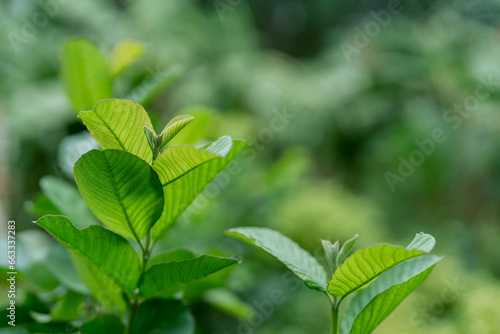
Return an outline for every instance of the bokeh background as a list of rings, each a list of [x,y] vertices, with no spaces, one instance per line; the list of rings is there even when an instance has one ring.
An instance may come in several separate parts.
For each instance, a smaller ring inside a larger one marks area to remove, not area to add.
[[[421,230],[434,235],[438,241],[435,252],[445,257],[430,277],[375,333],[396,334],[498,333],[500,326],[500,227],[499,223],[500,177],[500,1],[376,1],[235,0],[143,1],[5,0],[0,3],[0,207],[1,235],[6,235],[5,221],[15,217],[26,268],[32,268],[22,285],[24,299],[37,298],[41,304],[58,293],[46,250],[54,242],[31,223],[51,207],[41,194],[40,179],[48,174],[72,182],[67,156],[92,145],[74,111],[61,78],[60,57],[63,44],[72,37],[87,37],[108,56],[119,42],[130,38],[144,44],[144,54],[114,82],[114,97],[141,99],[158,129],[177,113],[198,115],[191,133],[178,141],[195,144],[225,135],[248,140],[253,146],[251,153],[238,157],[241,168],[227,180],[220,180],[210,193],[201,197],[162,241],[160,249],[183,247],[199,253],[207,251],[240,256],[245,261],[223,279],[232,292],[225,300],[224,293],[207,293],[192,299],[198,333],[328,333],[329,312],[327,299],[296,282],[274,258],[223,235],[225,229],[237,226],[264,226],[279,230],[321,258],[320,239],[345,240],[359,233],[357,249],[382,242],[405,245]],[[274,290],[282,291],[285,299],[262,311]],[[172,74],[175,79],[160,85],[161,79]],[[283,126],[275,126],[276,116],[283,121]]]

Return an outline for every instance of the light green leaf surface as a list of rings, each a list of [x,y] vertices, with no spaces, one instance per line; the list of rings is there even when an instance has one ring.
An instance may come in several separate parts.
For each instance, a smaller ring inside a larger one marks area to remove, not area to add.
[[[144,46],[142,43],[132,40],[123,40],[114,48],[109,62],[110,64],[110,69],[112,76],[117,76],[120,74],[132,64],[143,54],[144,50]]]
[[[169,143],[171,139],[175,136],[190,123],[196,118],[194,116],[186,115],[179,115],[170,120],[168,124],[164,128],[159,136],[161,140],[159,144],[159,152]]]
[[[163,334],[193,334],[195,330],[195,320],[187,305],[181,301],[177,300],[153,299],[145,302],[140,305],[137,311],[132,328],[131,334],[142,334],[146,333]]]
[[[75,320],[83,315],[84,307],[84,297],[80,294],[73,291],[69,290],[54,306],[51,311],[50,316],[50,320],[53,322],[69,322]]]
[[[409,250],[419,250],[427,253],[431,252],[434,247],[436,243],[435,239],[432,235],[421,232],[418,232],[412,242],[408,245],[406,249]]]
[[[68,42],[64,45],[62,57],[62,72],[63,76],[69,96],[76,110],[76,111],[92,109],[99,100],[113,97],[111,78],[106,60],[95,44],[83,39],[75,39]]]
[[[141,272],[137,253],[133,249],[131,245],[123,238],[114,233],[99,226],[91,226],[81,230],[73,226],[69,219],[63,216],[52,216],[48,215],[39,219],[36,223],[41,226],[68,248],[74,251],[79,255],[87,260],[92,262],[110,277],[114,279],[126,292],[132,295],[135,288]]]
[[[348,240],[344,243],[340,249],[336,258],[336,261],[337,267],[341,265],[349,255],[354,246],[355,243],[358,237],[357,233],[354,237]]]
[[[404,248],[387,245],[380,245],[357,251],[342,264],[333,275],[331,280],[328,283],[328,292],[334,296],[339,296],[343,298],[352,292],[364,287],[371,282],[381,274],[396,265],[412,258],[426,254],[426,253],[416,250],[408,251]]]
[[[151,120],[143,107],[136,102],[122,99],[109,99],[99,102],[91,111],[80,111],[79,116],[83,121],[94,138],[103,149],[114,149],[127,151],[137,156],[151,164],[153,155],[146,137],[143,130],[144,125],[152,129]]]
[[[262,249],[275,257],[288,267],[296,276],[303,280],[309,288],[326,293],[327,277],[326,271],[310,253],[300,247],[297,243],[278,232],[267,228],[251,227],[241,227],[228,230],[225,234],[239,239],[256,246]]]
[[[150,258],[147,263],[148,269],[152,266],[157,264],[161,264],[171,262],[176,262],[194,258],[194,254],[190,251],[185,249],[175,249],[158,254]]]
[[[102,151],[92,150],[81,157],[75,165],[74,172],[77,185],[83,197],[94,214],[109,228],[122,236],[137,240],[145,236],[161,215],[164,201],[162,187],[157,175],[147,163],[136,156],[126,152],[117,150],[106,150]]]
[[[357,293],[350,302],[341,319],[340,326],[340,333],[345,334],[367,334],[372,332],[399,304],[404,299],[422,283],[430,273],[441,257],[432,255],[425,255],[408,260],[397,265],[387,271],[383,274],[367,288]]]
[[[234,141],[230,152],[223,158],[219,158],[208,161],[195,168],[174,181],[166,184],[163,188],[165,203],[162,215],[154,227],[154,237],[156,241],[162,234],[187,208],[195,199],[216,176],[233,161],[238,154],[248,145],[242,141]],[[161,173],[158,169],[159,175]]]
[[[142,298],[149,298],[157,296],[170,296],[181,289],[187,284],[200,279],[225,268],[238,263],[238,261],[233,259],[205,255],[198,258],[176,262],[154,265],[143,274],[139,287]]]
[[[69,218],[76,227],[83,228],[93,225],[99,225],[99,222],[89,208],[75,186],[60,179],[53,176],[45,176],[40,180],[40,185],[44,193],[47,197],[61,213]]]

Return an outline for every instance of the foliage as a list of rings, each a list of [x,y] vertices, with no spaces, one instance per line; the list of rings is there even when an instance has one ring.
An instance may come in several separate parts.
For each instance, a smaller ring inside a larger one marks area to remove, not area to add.
[[[357,236],[345,242],[339,250],[338,241],[333,245],[328,241],[323,241],[324,251],[333,272],[331,279],[327,282],[325,270],[311,255],[290,239],[275,231],[266,228],[246,227],[229,229],[227,234],[242,240],[262,249],[279,259],[284,264],[311,289],[319,291],[326,294],[331,302],[332,312],[332,333],[353,334],[367,334],[372,332],[398,305],[403,299],[420,285],[427,277],[441,258],[433,255],[428,255],[435,243],[433,236],[420,232],[406,249],[388,245],[380,245],[357,251],[348,257]],[[344,310],[343,318],[339,318],[340,309],[345,298],[352,293],[356,293]]]

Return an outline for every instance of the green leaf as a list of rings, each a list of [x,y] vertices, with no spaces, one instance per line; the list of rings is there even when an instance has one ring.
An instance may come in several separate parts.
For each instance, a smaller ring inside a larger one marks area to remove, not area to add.
[[[114,149],[127,151],[137,156],[151,164],[153,156],[147,139],[143,131],[144,126],[152,128],[151,120],[143,107],[136,102],[122,99],[110,99],[99,102],[91,111],[80,111],[79,116],[83,121],[94,138],[103,149]]]
[[[144,51],[144,46],[142,43],[132,40],[124,40],[119,43],[114,49],[111,56],[110,61],[110,68],[112,76],[117,76],[120,74],[142,55]]]
[[[133,334],[142,334],[146,333],[163,334],[193,334],[195,330],[195,320],[186,304],[177,300],[151,299],[141,304],[138,309],[134,320],[131,332]]]
[[[431,252],[434,247],[436,243],[436,242],[435,238],[431,235],[423,232],[418,232],[412,242],[408,245],[406,249],[409,250],[419,250],[427,253]]]
[[[332,272],[332,273],[335,272],[338,266],[337,262],[337,258],[339,251],[339,243],[338,239],[333,245],[329,240],[321,240],[325,256],[326,261]]]
[[[158,174],[163,187],[176,180],[197,167],[211,160],[219,158],[221,157],[206,150],[197,149],[191,146],[171,146],[164,150],[153,163],[152,167]],[[230,150],[232,146],[232,140],[228,145]]]
[[[217,289],[213,289],[206,292],[203,297],[203,300],[217,309],[221,311],[245,321],[255,313],[251,305],[247,303],[242,300],[232,291],[226,288],[219,288]]]
[[[62,73],[69,96],[74,106],[77,111],[91,109],[99,100],[113,97],[111,78],[106,60],[95,44],[83,39],[75,39],[66,43],[63,49],[62,60]]]
[[[45,176],[40,180],[40,185],[44,193],[59,211],[70,219],[77,228],[84,228],[93,225],[99,225],[99,222],[90,210],[75,186],[53,176]]]
[[[45,263],[54,276],[57,278],[60,283],[69,289],[73,290],[82,294],[88,294],[89,291],[78,275],[74,267],[70,257],[68,253],[67,249],[58,243],[54,243],[47,255]]]
[[[99,226],[94,225],[80,230],[73,226],[69,219],[63,216],[52,216],[48,215],[39,219],[36,223],[41,226],[68,248],[74,251],[79,255],[87,260],[92,262],[105,273],[116,281],[128,294],[132,296],[141,272],[138,255],[127,241],[123,238],[114,233]]]
[[[427,253],[415,250],[408,251],[403,248],[386,245],[379,245],[374,247],[361,250],[356,252],[341,265],[333,275],[331,280],[328,283],[328,292],[334,296],[339,296],[343,299],[349,294],[365,286],[370,283],[381,274],[396,265],[402,262]]]
[[[198,258],[181,261],[155,265],[148,269],[143,275],[139,287],[142,298],[149,298],[157,296],[169,296],[182,289],[186,284],[200,279],[225,268],[238,263],[238,261],[233,259],[205,255]]]
[[[126,152],[117,150],[106,150],[102,151],[92,150],[81,157],[75,165],[74,172],[76,182],[83,197],[94,214],[107,226],[120,235],[140,241],[155,223],[161,215],[164,201],[162,187],[157,175],[147,163],[136,156]]]
[[[97,334],[124,333],[124,327],[119,318],[113,315],[109,314],[103,314],[88,320],[82,325],[81,330],[82,334]]]
[[[173,182],[167,183],[163,188],[165,203],[162,215],[154,227],[154,237],[156,241],[171,224],[177,219],[216,176],[233,161],[238,154],[248,145],[242,141],[234,141],[230,152],[224,157],[211,160],[204,163],[185,174],[183,177],[175,179]],[[163,173],[157,168],[159,174]]]
[[[340,323],[340,333],[345,334],[351,333],[356,334],[367,334],[372,332],[399,304],[404,299],[424,281],[441,258],[433,255],[424,255],[401,263],[388,270],[367,288],[359,292],[353,297],[344,313]]]
[[[159,153],[167,145],[170,140],[196,118],[193,116],[185,115],[181,115],[173,118],[169,122],[164,128],[159,136],[161,140],[159,147]]]
[[[358,234],[357,233],[354,237],[346,241],[340,249],[340,250],[336,258],[336,261],[337,267],[341,265],[349,255],[352,249],[353,248],[357,238],[358,238]]]
[[[226,232],[227,235],[234,237],[256,246],[262,249],[275,257],[288,267],[296,276],[303,280],[309,288],[323,292],[326,292],[327,279],[327,275],[324,268],[318,262],[310,253],[300,247],[297,243],[278,232],[267,228],[251,227],[241,227],[232,229]]]
[[[86,260],[73,252],[70,255],[71,259],[76,271],[81,279],[91,291],[93,296],[96,301],[110,311],[122,314],[124,313],[127,307],[122,291],[121,287],[114,279],[109,276],[96,265],[94,263]]]
[[[51,311],[50,316],[50,322],[69,322],[83,315],[83,307],[84,299],[82,295],[78,293],[74,292],[70,290],[56,303]]]
[[[176,249],[172,250],[158,254],[150,258],[147,263],[148,269],[152,266],[157,264],[161,264],[171,262],[176,262],[194,258],[195,256],[191,251],[183,249]]]

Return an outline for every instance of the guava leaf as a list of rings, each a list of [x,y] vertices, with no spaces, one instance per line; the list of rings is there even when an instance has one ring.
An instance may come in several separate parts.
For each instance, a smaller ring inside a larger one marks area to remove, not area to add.
[[[120,74],[132,64],[143,54],[144,50],[144,46],[142,43],[132,40],[123,40],[114,48],[109,62],[110,66],[111,76],[117,76]]]
[[[125,237],[139,241],[155,223],[161,215],[163,207],[163,191],[158,176],[146,162],[130,153],[118,150],[106,150],[102,151],[92,150],[83,155],[75,164],[74,173],[76,182],[83,197],[94,214],[107,226],[115,232]]]
[[[327,280],[327,274],[325,270],[311,254],[299,246],[297,243],[278,232],[267,228],[253,227],[242,227],[230,229],[225,233],[228,235],[240,239],[261,249],[272,255],[282,262],[287,267],[298,277],[303,280],[309,288],[323,292],[326,292]]]
[[[412,242],[408,245],[406,249],[409,250],[419,250],[427,253],[431,252],[434,247],[436,243],[436,242],[435,238],[431,235],[423,232],[418,232]]]
[[[344,313],[340,323],[340,334],[367,334],[372,332],[400,303],[404,299],[424,281],[433,269],[441,257],[432,255],[423,255],[403,262],[395,266],[388,270],[369,286],[365,289],[355,294]]]
[[[238,261],[234,259],[204,255],[198,258],[180,261],[154,265],[143,274],[139,287],[140,293],[143,298],[149,298],[157,296],[170,296],[181,289],[187,284],[200,279],[225,268],[238,263]]]
[[[64,245],[85,259],[92,262],[110,277],[114,279],[128,294],[132,296],[141,272],[138,255],[127,241],[118,235],[100,226],[91,226],[84,229],[79,229],[74,226],[69,219],[63,216],[53,216],[49,215],[41,218],[36,222]]]
[[[131,334],[141,334],[145,333],[164,334],[193,334],[195,330],[195,320],[187,305],[181,301],[177,300],[153,299],[145,302],[140,305],[135,316],[131,332]]]
[[[107,62],[106,60],[96,45],[84,39],[75,39],[68,42],[64,45],[62,57],[62,73],[70,99],[75,107],[76,111],[92,109],[99,100],[113,97],[111,78]]]
[[[333,275],[331,280],[328,283],[328,292],[334,296],[338,296],[344,298],[351,293],[363,287],[365,287],[381,274],[398,264],[409,259],[426,254],[422,251],[414,250],[409,251],[403,248],[386,245],[380,245],[357,251],[342,264]]]
[[[163,233],[188,207],[205,188],[218,174],[232,162],[235,158],[247,145],[244,141],[233,141],[231,150],[226,156],[214,159],[203,163],[182,176],[169,183],[161,182],[166,185],[163,188],[165,203],[162,215],[154,227],[154,237],[156,241]],[[159,167],[156,171],[160,174]],[[162,179],[164,181],[169,179]]]
[[[161,264],[171,262],[176,262],[194,258],[195,256],[191,251],[184,249],[176,249],[160,253],[150,258],[147,263],[148,269],[152,266],[157,264]]]
[[[175,135],[181,131],[185,127],[196,118],[193,116],[185,115],[181,115],[173,118],[169,122],[164,128],[159,136],[161,140],[159,147],[159,151],[161,151]]]
[[[75,186],[71,184],[53,176],[45,176],[40,180],[40,185],[44,193],[51,202],[61,213],[69,218],[76,227],[83,228],[93,225],[99,225],[99,222],[89,208]]]
[[[81,330],[82,334],[100,334],[119,333],[123,333],[125,328],[120,320],[117,316],[109,314],[102,314],[88,320],[82,325]]]
[[[108,99],[100,102],[90,111],[80,111],[79,116],[94,138],[103,149],[115,149],[129,152],[152,164],[153,155],[146,137],[143,130],[144,125],[152,129],[151,121],[146,111],[139,103],[128,100],[120,99]]]

